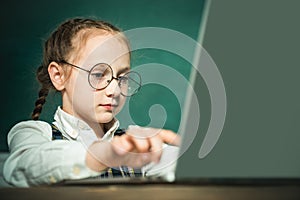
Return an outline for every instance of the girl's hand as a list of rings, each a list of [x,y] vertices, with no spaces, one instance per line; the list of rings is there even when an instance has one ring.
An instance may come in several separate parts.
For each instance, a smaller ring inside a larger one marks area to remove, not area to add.
[[[150,128],[144,128],[136,126],[132,126],[121,136],[115,136],[111,142],[105,142],[103,141],[92,144],[89,148],[86,160],[87,165],[92,169],[97,171],[101,171],[108,167],[113,167],[122,165],[137,168],[139,168],[151,162],[159,162],[163,149],[163,144],[166,143],[172,145],[179,146],[180,142],[180,136],[169,130]]]
[[[114,154],[115,159],[119,161],[117,165],[124,165],[132,167],[141,167],[151,162],[159,162],[163,149],[163,143],[179,146],[180,142],[179,136],[173,132],[169,130],[150,128],[144,128],[137,126],[130,126],[125,135],[114,137],[111,143]]]

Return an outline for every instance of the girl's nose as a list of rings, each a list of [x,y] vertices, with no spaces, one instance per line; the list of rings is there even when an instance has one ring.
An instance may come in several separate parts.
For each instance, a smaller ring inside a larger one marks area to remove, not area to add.
[[[109,84],[105,89],[106,95],[109,96],[119,96],[121,93],[120,86],[119,88],[118,79],[114,77],[113,78],[109,83]]]

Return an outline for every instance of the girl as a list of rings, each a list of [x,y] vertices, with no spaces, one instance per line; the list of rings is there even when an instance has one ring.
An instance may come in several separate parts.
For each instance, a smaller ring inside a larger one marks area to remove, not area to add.
[[[125,37],[118,28],[106,22],[97,20],[76,18],[62,23],[51,35],[44,45],[44,52],[42,65],[37,69],[37,78],[42,85],[32,115],[32,120],[21,122],[15,125],[8,134],[8,143],[10,150],[10,155],[4,166],[4,174],[6,181],[14,185],[26,187],[32,185],[49,184],[58,182],[68,179],[79,179],[94,176],[106,177],[111,176],[133,176],[140,175],[139,168],[143,173],[150,169],[153,163],[158,163],[162,155],[162,144],[167,143],[179,146],[179,137],[171,131],[151,128],[129,127],[124,135],[118,128],[120,122],[114,117],[121,109],[127,97],[135,94],[140,89],[140,75],[130,70],[130,52],[128,43]],[[50,88],[61,92],[62,100],[62,106],[57,108],[52,125],[38,120]]]

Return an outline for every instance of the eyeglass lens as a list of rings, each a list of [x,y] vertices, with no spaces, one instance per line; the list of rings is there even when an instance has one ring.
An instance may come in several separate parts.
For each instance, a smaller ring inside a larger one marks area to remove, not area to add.
[[[100,63],[100,64],[95,65],[92,69],[89,74],[89,81],[91,86],[95,89],[103,89],[109,85],[109,84],[113,79],[113,72],[110,66],[104,63]],[[127,96],[131,96],[135,94],[139,89],[141,86],[141,79],[140,75],[136,72],[131,71],[125,74],[117,78],[118,82],[121,92],[122,95]]]

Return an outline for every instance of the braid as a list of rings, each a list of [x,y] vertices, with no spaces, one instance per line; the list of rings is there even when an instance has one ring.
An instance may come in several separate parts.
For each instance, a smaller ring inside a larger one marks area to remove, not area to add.
[[[47,97],[49,92],[49,88],[45,87],[42,87],[39,92],[39,97],[36,101],[35,103],[35,107],[31,116],[32,119],[34,120],[38,120],[42,110],[42,108],[46,101],[46,97]]]
[[[40,90],[38,95],[38,99],[35,102],[35,107],[32,113],[31,118],[34,120],[38,120],[42,110],[42,108],[46,101],[46,96],[47,98],[50,89],[53,88],[54,88],[51,81],[48,73],[46,69],[46,67],[40,66],[37,70],[36,74],[38,81],[42,84],[42,88]]]

